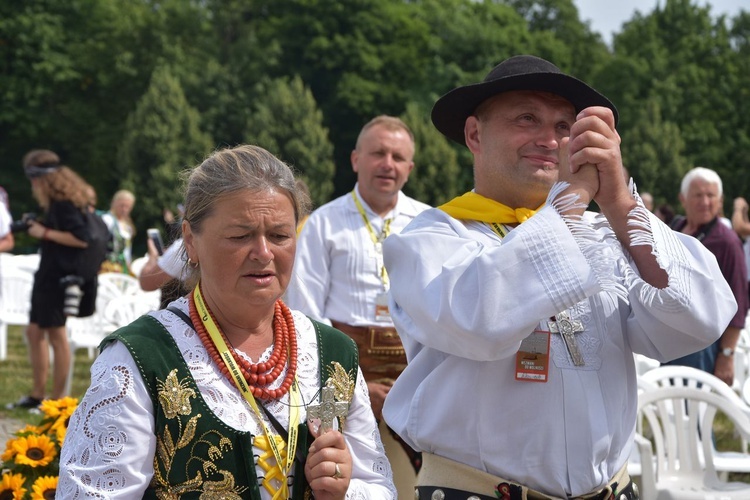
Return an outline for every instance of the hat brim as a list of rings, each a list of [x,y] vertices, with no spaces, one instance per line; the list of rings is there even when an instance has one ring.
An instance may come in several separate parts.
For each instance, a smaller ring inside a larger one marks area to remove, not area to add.
[[[502,92],[522,90],[548,92],[561,96],[572,103],[577,113],[590,106],[603,106],[612,109],[616,125],[619,117],[616,107],[610,100],[580,80],[565,74],[552,72],[544,73],[537,72],[506,77],[456,88],[443,95],[435,104],[432,110],[431,118],[436,128],[447,137],[460,144],[465,145],[464,128],[466,120],[482,102]]]

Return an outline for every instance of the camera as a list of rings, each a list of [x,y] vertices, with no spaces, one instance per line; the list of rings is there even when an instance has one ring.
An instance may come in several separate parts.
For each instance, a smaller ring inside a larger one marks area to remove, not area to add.
[[[64,289],[64,298],[63,311],[66,316],[78,316],[80,304],[83,294],[81,287],[85,281],[80,276],[74,275],[68,275],[60,279],[60,284]]]
[[[27,232],[31,225],[30,222],[37,219],[37,215],[34,213],[26,213],[22,215],[21,220],[13,221],[10,225],[10,232],[16,234],[14,233]]]

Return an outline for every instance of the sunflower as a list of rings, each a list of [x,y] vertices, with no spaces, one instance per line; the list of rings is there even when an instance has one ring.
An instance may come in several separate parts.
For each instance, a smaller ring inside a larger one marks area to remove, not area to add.
[[[57,451],[55,444],[47,435],[30,435],[13,440],[12,445],[13,449],[16,453],[15,460],[16,464],[27,465],[33,467],[46,466],[55,458]]]
[[[78,403],[78,398],[65,397],[57,400],[45,400],[40,404],[40,409],[46,417],[51,417],[56,418],[68,410],[68,415],[72,414],[72,410],[75,410]]]
[[[37,479],[32,486],[32,491],[31,500],[54,500],[58,483],[58,477],[54,476],[44,476]]]
[[[8,473],[3,475],[0,484],[0,500],[21,500],[24,496],[27,490],[23,487],[25,479],[22,474],[16,474]]]
[[[51,436],[55,436],[60,447],[62,447],[66,434],[69,421],[76,408],[70,406],[61,409],[55,417],[50,417],[49,420],[53,422],[48,425],[47,434]]]
[[[0,457],[3,463],[7,463],[12,462],[16,455],[16,452],[13,447],[13,444],[16,439],[12,438],[7,441],[6,445],[6,449]]]

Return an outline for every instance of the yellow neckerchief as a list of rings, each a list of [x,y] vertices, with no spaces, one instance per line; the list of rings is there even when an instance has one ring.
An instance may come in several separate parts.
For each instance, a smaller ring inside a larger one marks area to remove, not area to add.
[[[199,283],[194,289],[193,294],[198,314],[212,340],[225,363],[238,389],[254,411],[263,429],[267,442],[270,446],[276,460],[276,467],[282,478],[287,478],[293,464],[298,440],[298,427],[300,418],[301,394],[295,376],[289,392],[290,396],[289,441],[287,449],[286,460],[284,461],[279,444],[270,433],[255,399],[229,349],[220,332],[219,328],[208,311],[208,306],[204,303]],[[288,485],[286,480],[281,480],[282,487],[274,492],[266,485],[275,500],[289,498]],[[280,440],[282,449],[284,440]]]
[[[452,217],[464,220],[475,220],[488,224],[492,230],[502,238],[510,231],[503,224],[523,223],[540,210],[544,205],[534,210],[526,208],[513,209],[503,204],[472,191],[464,194],[438,207]]]
[[[390,233],[390,226],[392,218],[385,219],[382,231],[379,236],[376,234],[370,223],[366,213],[354,190],[351,193],[356,206],[363,220],[375,247],[377,252],[382,254],[382,242]],[[389,285],[389,280],[385,266],[382,264],[380,271],[380,278],[385,288],[387,289]]]

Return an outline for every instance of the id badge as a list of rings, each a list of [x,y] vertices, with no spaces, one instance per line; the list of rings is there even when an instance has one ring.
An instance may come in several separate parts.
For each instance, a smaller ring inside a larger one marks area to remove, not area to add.
[[[388,292],[381,292],[376,296],[375,313],[375,319],[378,321],[390,321],[391,319],[388,304]]]
[[[536,330],[522,341],[519,350],[516,355],[516,362],[515,379],[521,381],[547,382],[549,370],[550,332],[541,330]]]

